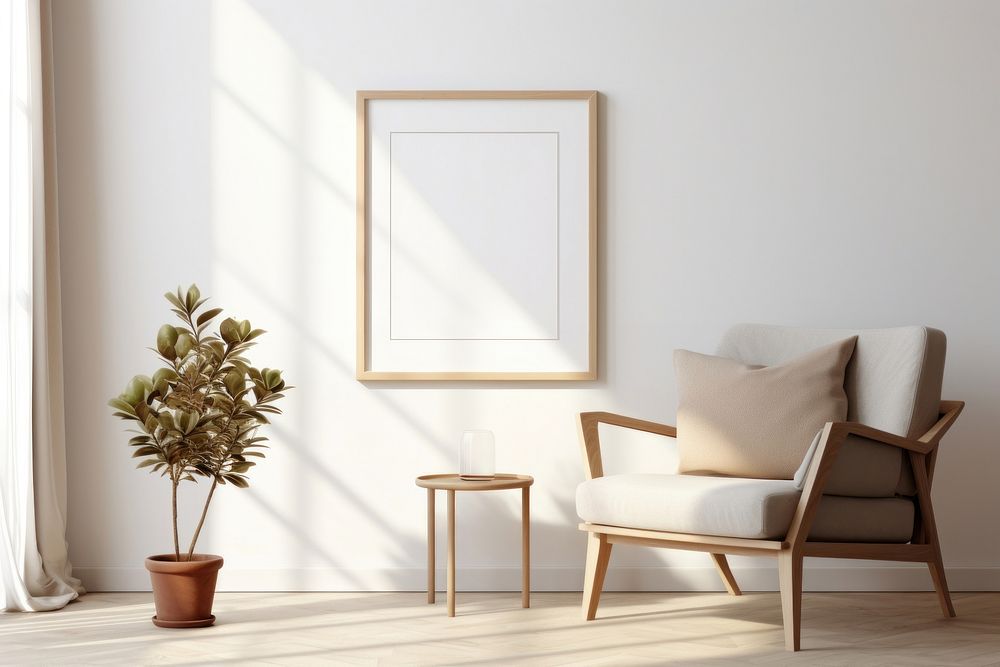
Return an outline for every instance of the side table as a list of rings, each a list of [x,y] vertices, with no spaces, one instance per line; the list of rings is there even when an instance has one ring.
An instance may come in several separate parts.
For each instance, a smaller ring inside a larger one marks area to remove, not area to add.
[[[497,474],[490,480],[464,480],[457,474],[433,474],[416,477],[417,486],[427,489],[428,604],[435,603],[435,490],[446,490],[448,499],[448,534],[447,589],[448,616],[455,617],[455,491],[483,491],[521,489],[522,493],[522,608],[529,608],[530,582],[530,527],[529,520],[530,488],[534,480],[529,475]]]

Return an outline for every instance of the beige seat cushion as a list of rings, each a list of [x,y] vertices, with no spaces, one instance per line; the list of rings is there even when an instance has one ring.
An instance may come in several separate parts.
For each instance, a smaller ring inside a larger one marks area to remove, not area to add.
[[[785,536],[800,494],[792,480],[770,480],[642,473],[631,473],[596,478],[578,485],[576,497],[577,513],[585,522],[661,531],[750,538],[779,538]]]
[[[584,482],[578,486],[576,496],[577,513],[582,520],[590,523],[659,531],[758,539],[780,539],[785,536],[801,493],[792,480],[770,480],[684,475],[634,473],[602,477]],[[903,542],[910,540],[913,522],[913,503],[904,498],[862,498],[823,497],[809,539],[819,541]]]
[[[674,354],[679,400],[677,419],[679,469],[681,473],[717,474],[748,478],[791,480],[818,430],[828,421],[843,421],[847,416],[848,404],[844,386],[844,374],[857,338],[853,336],[824,346],[781,364],[769,366],[750,365],[736,360],[678,350]]]

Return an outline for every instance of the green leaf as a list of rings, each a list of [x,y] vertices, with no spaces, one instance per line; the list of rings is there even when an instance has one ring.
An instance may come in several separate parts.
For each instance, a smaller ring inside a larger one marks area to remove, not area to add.
[[[244,374],[234,368],[234,369],[227,373],[224,379],[224,383],[229,394],[238,400],[240,392],[244,390],[246,385],[246,379]]]
[[[154,384],[154,388],[151,396],[156,398],[163,399],[167,395],[170,390],[170,387],[166,380],[162,380]]]
[[[197,413],[189,412],[185,410],[178,410],[174,420],[177,429],[186,435],[190,432],[197,423],[198,417]],[[161,425],[163,422],[162,417],[161,419]]]
[[[258,421],[264,424],[270,424],[269,420],[259,411],[255,410],[250,410],[245,413],[254,418]]]
[[[157,447],[149,446],[143,446],[133,451],[132,456],[133,458],[137,458],[145,456],[155,455],[159,455],[160,451]]]
[[[160,328],[157,334],[156,343],[156,348],[159,353],[164,356],[168,356],[167,351],[174,346],[178,338],[178,329],[169,324],[163,324]]]
[[[198,325],[202,325],[211,320],[222,312],[224,310],[221,308],[214,308],[208,310],[204,312],[197,318],[196,323]]]
[[[182,333],[177,339],[174,345],[174,349],[178,358],[184,359],[195,346],[196,342],[193,336],[188,333]]]
[[[130,381],[120,398],[133,406],[145,400],[146,397],[153,388],[153,384],[151,378],[143,375],[136,375]]]
[[[152,379],[154,386],[158,384],[162,381],[172,381],[178,379],[177,373],[171,368],[161,368],[153,373]]]
[[[274,388],[281,380],[281,372],[277,369],[267,369],[262,372],[266,387],[270,389]]]
[[[121,411],[134,415],[135,411],[134,407],[126,401],[120,398],[113,398],[108,401],[109,406]]]
[[[186,294],[185,303],[188,311],[191,312],[195,309],[196,304],[200,298],[200,291],[196,285],[192,284],[188,289]]]
[[[159,423],[164,429],[168,430],[179,430],[176,425],[174,421],[173,417],[171,413],[165,410],[166,411],[161,412],[158,419]]]
[[[232,318],[227,318],[221,322],[219,331],[222,338],[226,343],[231,344],[239,341],[240,338],[239,327],[238,323]]]
[[[163,294],[167,300],[174,306],[179,309],[183,309],[184,305],[178,297],[178,296],[170,292]],[[179,287],[178,290],[179,293]]]
[[[248,488],[249,484],[247,480],[243,477],[239,475],[235,474],[228,474],[223,476],[228,482],[239,488]]]
[[[221,361],[225,354],[225,344],[221,340],[215,339],[208,342],[207,346],[211,351],[213,356],[217,361]]]

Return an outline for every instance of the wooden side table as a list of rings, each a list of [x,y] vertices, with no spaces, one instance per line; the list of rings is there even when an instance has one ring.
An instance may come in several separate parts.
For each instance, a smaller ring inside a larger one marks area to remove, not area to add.
[[[449,617],[455,617],[455,491],[483,491],[521,489],[522,493],[522,608],[529,608],[530,582],[530,525],[529,521],[530,487],[534,481],[531,476],[511,474],[497,474],[494,479],[473,481],[461,479],[458,474],[435,474],[416,477],[417,486],[427,489],[428,604],[435,603],[435,490],[446,490],[448,495],[448,512],[447,604]]]

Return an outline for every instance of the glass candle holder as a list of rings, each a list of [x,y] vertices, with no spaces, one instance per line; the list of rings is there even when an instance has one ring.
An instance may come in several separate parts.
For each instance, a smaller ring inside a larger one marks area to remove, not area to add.
[[[464,480],[490,480],[495,478],[495,443],[492,431],[486,430],[465,430],[462,435],[460,451],[460,477]]]

